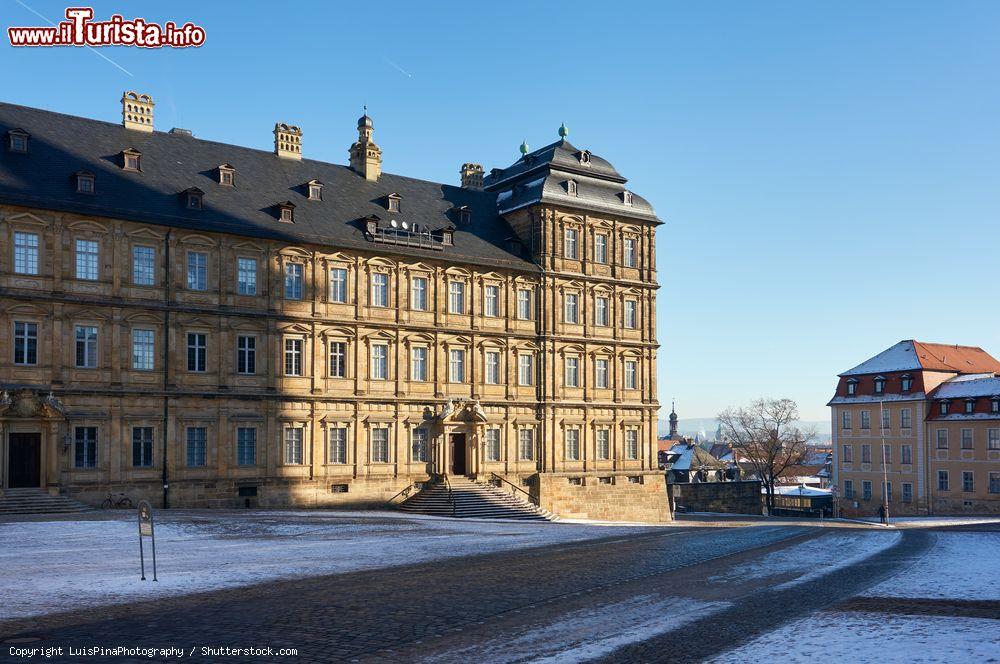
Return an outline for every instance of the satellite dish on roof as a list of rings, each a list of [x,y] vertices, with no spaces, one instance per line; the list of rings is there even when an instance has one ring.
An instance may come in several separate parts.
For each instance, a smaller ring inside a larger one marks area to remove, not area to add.
[[[393,220],[390,220],[390,226],[393,228],[397,228],[398,226],[398,225],[395,219],[391,219]]]
[[[408,229],[408,224],[406,221],[402,221],[401,224],[403,229],[406,230]]]

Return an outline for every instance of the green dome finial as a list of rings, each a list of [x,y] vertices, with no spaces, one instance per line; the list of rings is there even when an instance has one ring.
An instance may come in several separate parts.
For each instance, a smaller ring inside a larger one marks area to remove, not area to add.
[[[526,155],[529,151],[529,147],[525,140],[524,140],[520,146],[520,151],[522,155]]]
[[[569,131],[565,124],[563,122],[558,130],[558,134],[561,138],[565,139],[569,132]]]

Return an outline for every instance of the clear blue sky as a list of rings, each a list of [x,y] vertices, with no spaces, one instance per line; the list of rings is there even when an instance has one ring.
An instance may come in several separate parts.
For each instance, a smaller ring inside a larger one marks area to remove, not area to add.
[[[472,159],[489,168],[515,161],[522,138],[535,147],[554,141],[560,121],[569,125],[571,141],[611,160],[667,222],[658,233],[661,418],[675,396],[682,417],[704,417],[762,395],[796,398],[806,419],[825,419],[835,375],[903,338],[977,345],[1000,355],[997,263],[1000,241],[1000,2],[655,2],[648,3],[196,2],[93,2],[97,19],[115,12],[161,22],[190,20],[207,28],[207,45],[185,51],[103,48],[131,77],[94,53],[74,48],[16,50],[3,45],[4,100],[92,117],[119,120],[119,94],[128,87],[154,95],[158,128],[187,127],[200,137],[269,149],[275,120],[300,124],[308,157],[344,163],[362,104],[368,104],[389,171],[457,184],[459,164]],[[4,26],[43,23],[15,0],[4,0]],[[22,1],[56,21],[67,5],[49,0]]]

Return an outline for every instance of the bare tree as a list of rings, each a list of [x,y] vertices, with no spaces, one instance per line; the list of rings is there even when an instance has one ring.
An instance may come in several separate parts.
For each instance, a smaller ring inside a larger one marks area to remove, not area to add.
[[[790,399],[773,399],[763,398],[754,401],[748,407],[730,408],[718,415],[724,435],[728,437],[732,445],[736,462],[744,461],[750,465],[765,488],[768,514],[774,510],[775,483],[788,467],[802,464],[808,453],[808,445],[816,436],[815,430],[801,430],[795,423],[799,417],[796,403]]]

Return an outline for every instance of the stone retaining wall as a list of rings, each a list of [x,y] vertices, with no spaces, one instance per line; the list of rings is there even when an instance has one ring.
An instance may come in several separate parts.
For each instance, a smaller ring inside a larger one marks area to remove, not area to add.
[[[761,515],[762,509],[761,481],[747,481],[691,483],[677,483],[669,485],[674,504],[679,511],[744,514]]]

